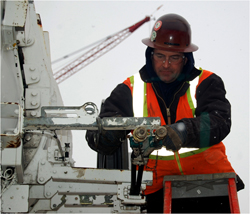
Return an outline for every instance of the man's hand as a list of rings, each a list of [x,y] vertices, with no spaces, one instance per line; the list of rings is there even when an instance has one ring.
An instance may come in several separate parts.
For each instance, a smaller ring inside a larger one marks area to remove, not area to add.
[[[186,131],[185,125],[183,122],[180,122],[164,126],[167,130],[167,136],[161,141],[163,141],[163,145],[165,146],[167,150],[178,151],[182,146],[185,143],[187,134]]]

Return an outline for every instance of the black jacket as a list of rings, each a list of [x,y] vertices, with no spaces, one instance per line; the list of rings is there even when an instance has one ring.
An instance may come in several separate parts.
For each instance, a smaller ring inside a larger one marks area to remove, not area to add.
[[[226,93],[222,79],[215,74],[212,74],[199,85],[196,92],[197,106],[195,113],[196,117],[194,118],[184,118],[181,120],[186,125],[187,135],[186,143],[182,147],[193,147],[200,148],[214,145],[222,141],[227,136],[230,131],[231,123],[231,107],[229,102],[225,97]],[[106,99],[101,108],[100,117],[120,116],[123,117],[133,117],[132,99],[131,92],[127,85],[121,83],[113,90],[110,96]],[[152,82],[149,77],[146,67],[145,65],[140,71],[140,74],[143,81],[151,83],[159,96],[156,96],[164,118],[167,124],[167,119],[166,106],[170,108],[171,118],[171,123],[175,123],[177,105],[180,97],[185,94],[190,84],[185,81],[190,81],[199,75],[201,71],[195,68],[192,69],[189,76],[175,90],[175,94],[170,101],[168,106],[161,97],[163,98],[162,91],[158,82]],[[102,153],[109,154],[119,147],[120,143],[103,142],[104,146],[101,146],[102,142],[97,143],[99,148],[96,147],[97,142],[94,142],[94,137],[95,131],[87,131],[86,138],[91,148]],[[119,131],[117,131],[117,139],[120,139],[123,134]],[[109,139],[105,137],[104,141],[109,141]],[[109,152],[108,147],[112,144]]]
[[[231,126],[231,106],[229,102],[225,97],[226,93],[222,79],[217,74],[212,74],[204,80],[202,82],[196,90],[196,97],[197,105],[194,118],[183,118],[181,121],[185,124],[187,132],[187,138],[183,147],[193,147],[200,148],[214,145],[219,143],[229,134]],[[201,71],[191,66],[192,68],[181,82],[180,84],[175,85],[171,98],[167,100],[161,97],[164,97],[162,87],[157,81],[152,81],[148,71],[146,64],[139,72],[143,81],[152,84],[154,89],[157,93],[160,97],[156,96],[165,121],[167,123],[166,105],[170,109],[171,117],[171,123],[174,123],[176,119],[176,110],[179,99],[187,90],[190,84],[186,81],[191,81],[200,74]],[[121,83],[115,88],[107,99],[103,102],[101,107],[100,118],[117,116],[126,117],[133,117],[132,97],[131,92],[127,85]],[[122,131],[104,131],[100,133],[97,131],[87,131],[86,138],[89,146],[94,150],[102,154],[110,155],[117,150],[128,132]],[[237,191],[244,189],[244,183],[237,174]]]

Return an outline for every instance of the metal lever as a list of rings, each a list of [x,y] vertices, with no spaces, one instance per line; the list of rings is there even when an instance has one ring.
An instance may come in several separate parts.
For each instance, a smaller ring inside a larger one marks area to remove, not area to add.
[[[41,113],[41,117],[27,117],[23,118],[23,129],[26,130],[98,130],[99,125],[101,125],[104,130],[133,130],[140,126],[144,126],[150,129],[157,129],[160,125],[160,117],[150,117],[146,118],[142,117],[106,117],[99,120],[100,124],[97,124],[96,118],[98,117],[98,111],[96,105],[89,102],[79,107],[66,107],[62,106],[50,107],[42,107]]]

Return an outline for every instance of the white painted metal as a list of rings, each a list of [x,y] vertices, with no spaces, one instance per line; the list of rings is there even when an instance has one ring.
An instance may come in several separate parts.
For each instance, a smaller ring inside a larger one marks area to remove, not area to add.
[[[89,195],[98,195],[96,194],[102,195],[109,194],[113,195],[117,193],[117,188],[118,188],[117,184],[110,184],[100,185],[100,183],[88,183],[72,182],[68,183],[64,182],[60,182],[54,181],[51,178],[44,186],[44,188],[45,194],[49,192],[51,196],[58,192],[60,194],[73,194],[80,195],[84,193],[84,194]],[[48,198],[46,195],[44,197]]]
[[[29,186],[27,185],[13,185],[9,187],[8,191],[5,192],[2,197],[2,211],[7,212],[27,212],[28,210],[29,189]]]
[[[3,22],[2,20],[3,25],[10,26],[18,26],[23,27],[25,23],[27,14],[28,4],[28,0],[24,0],[26,1],[5,1],[5,14]]]
[[[60,182],[64,181],[93,183],[112,184],[122,183],[130,181],[130,170],[112,170],[108,169],[76,168],[67,166],[63,166],[60,164],[55,165],[51,165],[49,162],[43,159],[39,162],[37,179],[37,183],[44,184],[51,178],[55,181],[60,181]],[[143,173],[142,183],[149,185],[152,185],[152,173],[148,172]]]
[[[68,108],[57,110],[64,105],[57,84],[53,77],[51,67],[49,41],[48,33],[43,32],[40,15],[36,13],[33,1],[22,0],[18,1],[8,0],[0,3],[3,16],[1,32],[2,36],[1,45],[1,88],[1,123],[1,185],[2,189],[1,198],[2,202],[1,211],[5,213],[12,212],[30,212],[77,213],[81,212],[88,213],[140,213],[140,205],[145,204],[145,198],[129,196],[129,189],[131,174],[130,170],[113,170],[82,168],[75,168],[72,156],[72,148],[73,144],[70,130],[74,128],[74,123],[81,123],[90,127],[94,125],[97,130],[99,125],[111,129],[125,129],[133,128],[139,125],[147,125],[152,128],[160,125],[158,118],[151,121],[140,118],[129,119],[119,118],[110,118],[103,120],[101,125],[95,122],[98,115],[98,110],[93,104],[84,106],[84,108],[75,107],[73,111]],[[39,130],[39,123],[28,129],[24,126],[28,119],[39,122],[49,120],[51,115],[53,120],[44,124],[52,126],[45,130]],[[144,172],[142,182],[142,188],[152,184],[152,172]],[[60,130],[52,128],[53,123],[59,125]],[[63,130],[63,126],[68,126],[67,130]]]

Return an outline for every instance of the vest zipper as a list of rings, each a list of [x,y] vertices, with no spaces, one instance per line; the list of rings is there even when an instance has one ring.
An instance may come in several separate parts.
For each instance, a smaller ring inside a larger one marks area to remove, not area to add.
[[[156,89],[155,88],[153,82],[152,85],[156,94],[162,101],[165,107],[167,115],[168,121],[167,120],[169,126],[171,123],[171,117],[169,108],[167,108],[166,104],[163,98],[160,96],[159,95]]]
[[[165,103],[165,102],[162,97],[159,96],[152,82],[152,85],[156,94],[163,102],[167,112],[168,124],[169,126],[171,123],[171,119],[170,108],[175,99],[177,93],[179,93],[179,92],[183,87],[185,83],[185,81],[180,88],[174,95],[173,99],[169,106],[169,107],[168,109]],[[174,153],[175,159],[177,163],[179,170],[182,176],[183,175],[184,175],[182,167],[180,161],[180,159],[178,151],[175,151]]]
[[[178,94],[183,87],[185,83],[185,81],[180,88],[174,95],[173,99],[169,106],[169,116],[170,114],[170,107],[173,103],[177,94]],[[171,123],[170,122],[170,124],[171,124]]]
[[[176,94],[179,93],[179,92],[183,87],[185,83],[185,81],[180,88],[174,95],[173,99],[169,106],[169,109],[167,106],[163,98],[160,96],[159,95],[157,92],[157,91],[154,86],[152,82],[152,85],[156,94],[162,101],[163,102],[166,109],[167,116],[168,122],[167,120],[169,126],[171,123],[171,117],[170,108],[175,99]]]
[[[171,122],[171,119],[170,108],[167,108],[167,113],[168,123],[170,126]]]

